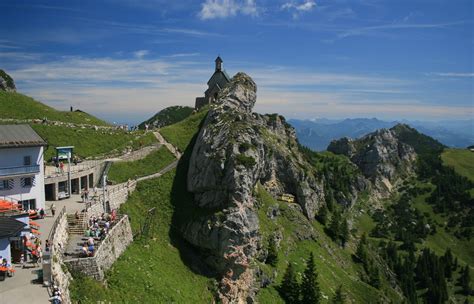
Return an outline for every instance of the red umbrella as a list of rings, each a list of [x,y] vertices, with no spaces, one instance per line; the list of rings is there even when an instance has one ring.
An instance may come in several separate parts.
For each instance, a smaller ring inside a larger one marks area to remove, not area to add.
[[[4,212],[14,210],[19,210],[20,208],[19,204],[4,200],[0,200],[0,212]]]
[[[30,219],[29,225],[30,223],[30,226],[40,227],[41,226],[37,223],[31,220]]]

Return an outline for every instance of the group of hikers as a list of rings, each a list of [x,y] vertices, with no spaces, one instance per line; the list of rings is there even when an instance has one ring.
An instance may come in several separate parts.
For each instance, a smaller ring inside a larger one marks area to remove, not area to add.
[[[89,218],[87,231],[86,229],[85,236],[88,237],[87,241],[83,243],[81,250],[82,255],[85,257],[89,257],[93,256],[96,250],[95,246],[97,241],[101,241],[105,238],[109,231],[113,223],[116,221],[117,217],[116,210],[114,209],[111,214],[106,213],[102,213],[100,217],[93,216]]]

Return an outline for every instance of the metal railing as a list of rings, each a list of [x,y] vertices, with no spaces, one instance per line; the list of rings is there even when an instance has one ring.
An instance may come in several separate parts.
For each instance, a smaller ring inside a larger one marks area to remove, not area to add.
[[[17,175],[25,174],[38,173],[40,172],[40,166],[38,165],[31,165],[29,166],[23,166],[4,168],[0,168],[0,176]]]
[[[75,165],[71,163],[71,174],[76,174],[76,173],[89,170],[101,165],[102,161],[98,160],[95,160],[91,161],[87,161],[87,163],[80,163],[76,165]],[[58,168],[54,168],[53,170],[51,166],[47,167],[47,169],[45,173],[45,178],[53,178],[63,176],[67,177],[68,173],[67,164],[65,164],[63,169],[62,171]]]
[[[107,187],[107,191],[108,195],[114,194],[115,193],[135,186],[137,182],[136,180],[130,180],[130,181],[119,184],[118,185],[110,186]]]

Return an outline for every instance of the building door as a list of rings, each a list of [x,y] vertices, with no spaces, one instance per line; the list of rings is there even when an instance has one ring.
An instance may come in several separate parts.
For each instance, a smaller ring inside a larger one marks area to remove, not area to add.
[[[79,178],[75,178],[77,179],[72,179],[71,182],[71,192],[74,194],[80,194],[81,190],[80,192],[79,185]]]
[[[54,189],[55,184],[49,184],[45,185],[45,199],[49,201],[51,201],[55,200]]]

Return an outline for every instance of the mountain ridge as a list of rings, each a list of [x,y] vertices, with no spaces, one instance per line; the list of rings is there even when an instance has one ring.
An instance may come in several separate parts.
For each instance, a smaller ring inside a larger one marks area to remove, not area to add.
[[[310,120],[289,119],[289,123],[295,127],[299,139],[301,143],[317,151],[324,151],[332,140],[344,137],[350,137],[355,139],[381,128],[390,128],[400,123],[407,124],[415,128],[419,131],[436,139],[448,146],[462,148],[466,147],[474,142],[474,120],[452,121],[440,121],[439,123],[418,121],[409,121],[405,120],[397,121],[385,121],[374,118],[349,118],[341,120],[330,120],[326,119]]]

